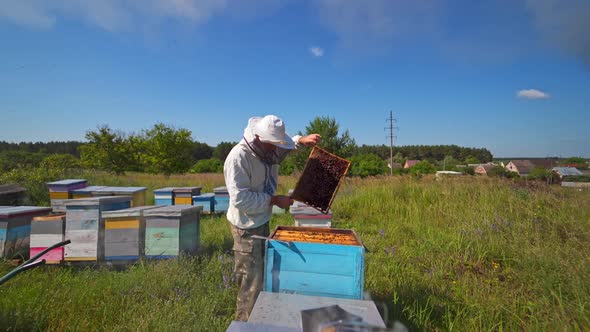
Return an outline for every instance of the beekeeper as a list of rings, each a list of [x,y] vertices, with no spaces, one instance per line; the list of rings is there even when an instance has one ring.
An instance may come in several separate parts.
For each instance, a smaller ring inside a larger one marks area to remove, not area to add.
[[[247,321],[258,295],[262,288],[264,265],[264,240],[252,238],[253,234],[264,237],[269,236],[269,222],[272,212],[273,205],[283,208],[287,208],[294,203],[290,196],[276,195],[279,164],[296,145],[314,146],[320,141],[320,134],[313,134],[305,136],[298,135],[291,137],[286,133],[283,121],[275,115],[268,115],[264,117],[250,117],[242,139],[229,153],[224,164],[224,174],[227,190],[229,194],[229,207],[227,213],[234,242],[233,248],[235,257],[235,264],[234,273],[239,286],[236,319]]]

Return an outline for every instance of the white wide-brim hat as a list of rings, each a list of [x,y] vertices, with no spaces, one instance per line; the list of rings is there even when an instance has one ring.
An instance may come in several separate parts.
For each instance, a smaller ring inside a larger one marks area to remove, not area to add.
[[[281,119],[274,115],[268,115],[264,117],[253,117],[249,119],[248,126],[245,131],[250,133],[252,138],[254,138],[256,134],[262,142],[269,143],[284,149],[295,149],[295,143],[285,130],[285,125]]]

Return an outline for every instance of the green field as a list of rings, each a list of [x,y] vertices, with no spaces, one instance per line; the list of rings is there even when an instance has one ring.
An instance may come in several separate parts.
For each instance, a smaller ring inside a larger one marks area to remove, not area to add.
[[[590,330],[590,190],[580,191],[528,182],[471,177],[438,180],[428,177],[381,177],[372,179],[347,179],[333,204],[334,218],[333,227],[354,229],[369,250],[366,255],[365,291],[376,303],[388,325],[398,319],[412,330],[456,331],[573,330]],[[224,331],[233,319],[236,289],[231,280],[231,238],[227,221],[222,217],[204,217],[201,224],[202,250],[198,257],[156,262],[141,262],[127,269],[46,267],[24,272],[0,288],[0,326],[6,330],[99,330],[118,331],[141,330],[173,330]],[[192,175],[165,177],[135,174],[117,177],[96,173],[85,175],[91,184],[148,186],[152,189],[172,185],[202,185],[205,192],[224,183],[221,175]],[[280,224],[291,225],[293,220],[287,215],[273,216],[271,229]],[[294,186],[295,177],[281,178],[281,193]],[[0,263],[0,274],[6,273],[12,266]]]

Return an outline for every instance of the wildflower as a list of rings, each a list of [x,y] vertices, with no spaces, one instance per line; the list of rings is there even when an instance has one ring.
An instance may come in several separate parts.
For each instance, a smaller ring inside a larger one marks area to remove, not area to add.
[[[385,234],[385,233],[384,229],[380,229],[379,232],[380,236],[382,236],[382,238]]]
[[[492,262],[492,265],[494,269],[498,269],[500,266],[501,265],[496,262]]]

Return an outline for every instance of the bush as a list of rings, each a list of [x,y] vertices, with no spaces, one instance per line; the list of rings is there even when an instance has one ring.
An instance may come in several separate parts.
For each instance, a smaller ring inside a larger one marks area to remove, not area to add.
[[[210,158],[212,159],[206,159],[200,160],[191,168],[190,172],[193,173],[222,173],[223,171],[223,163],[220,159],[214,158]]]
[[[463,169],[462,167],[462,172],[466,175],[475,175],[475,169],[472,167],[464,167]]]
[[[388,169],[386,162],[381,159],[380,157],[375,154],[362,154],[351,157],[351,167],[349,171],[349,175],[354,176],[359,176],[362,178],[369,176],[374,176],[384,174]]]
[[[562,181],[567,182],[590,182],[590,176],[582,175],[578,175],[580,176],[570,176],[564,177]]]
[[[436,172],[436,168],[433,165],[426,161],[421,161],[417,163],[417,164],[410,168],[410,173],[414,175],[434,174]]]

